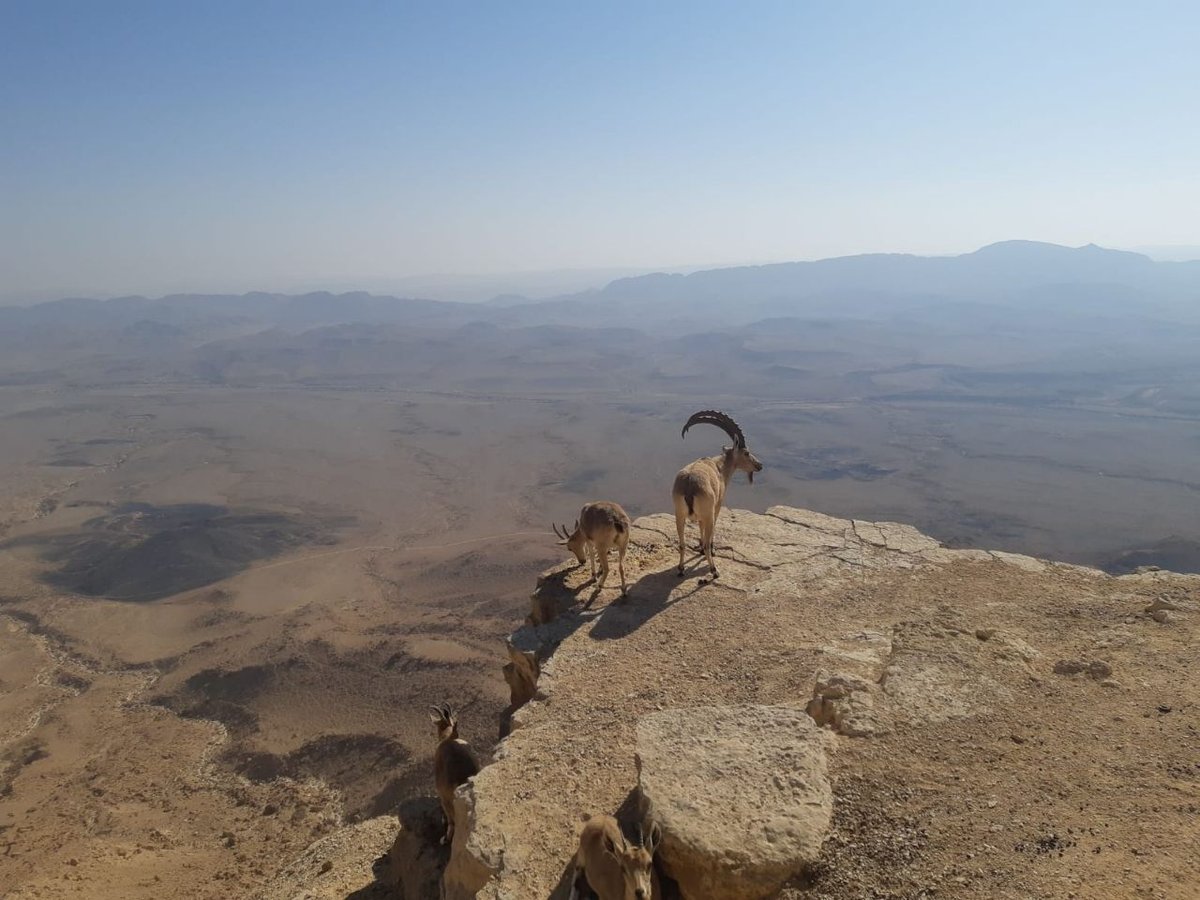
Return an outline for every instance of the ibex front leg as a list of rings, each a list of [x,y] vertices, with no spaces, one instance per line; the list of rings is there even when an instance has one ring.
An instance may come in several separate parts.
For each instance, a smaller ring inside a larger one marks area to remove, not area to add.
[[[600,562],[600,574],[597,588],[602,588],[606,581],[609,571],[609,545],[602,543],[595,546],[595,554],[599,556]]]

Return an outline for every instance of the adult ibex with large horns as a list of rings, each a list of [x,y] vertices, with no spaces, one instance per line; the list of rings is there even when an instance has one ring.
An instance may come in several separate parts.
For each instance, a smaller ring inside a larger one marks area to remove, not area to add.
[[[712,547],[715,525],[723,504],[727,488],[735,472],[745,470],[752,484],[754,473],[762,470],[762,464],[747,448],[743,432],[734,420],[725,413],[714,410],[703,410],[693,414],[682,429],[681,437],[695,424],[705,423],[715,425],[727,433],[732,441],[732,446],[723,448],[722,454],[696,460],[685,467],[676,475],[672,492],[679,542],[679,576],[684,575],[685,527],[689,518],[698,522],[701,536],[701,547],[709,565],[712,577],[716,578],[719,574],[713,558]]]

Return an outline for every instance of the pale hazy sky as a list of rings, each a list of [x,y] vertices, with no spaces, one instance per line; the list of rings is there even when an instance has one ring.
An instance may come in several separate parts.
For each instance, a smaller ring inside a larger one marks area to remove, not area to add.
[[[1200,244],[1200,3],[744,3],[306,3],[6,0],[0,11],[0,295],[267,289],[381,283],[400,276],[610,266],[658,266],[808,258],[871,250],[956,252],[1009,237],[1122,246]]]

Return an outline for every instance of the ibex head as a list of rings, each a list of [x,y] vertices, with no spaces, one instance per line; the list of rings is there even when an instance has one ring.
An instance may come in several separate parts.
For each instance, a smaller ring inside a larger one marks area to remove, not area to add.
[[[614,858],[621,868],[624,881],[624,889],[623,900],[645,900],[652,896],[652,865],[654,853],[661,839],[661,830],[656,822],[651,827],[649,835],[644,835],[642,828],[639,824],[637,843],[630,845],[621,834],[619,847],[611,837],[605,835],[604,850]]]
[[[430,706],[429,711],[431,720],[434,724],[439,741],[457,738],[457,718],[452,708],[446,702],[436,706]]]
[[[714,410],[703,410],[693,414],[682,429],[681,436],[685,436],[690,427],[695,424],[705,423],[717,426],[729,435],[733,443],[731,447],[724,448],[726,458],[736,471],[740,470],[747,473],[749,481],[753,483],[754,473],[763,470],[763,464],[748,450],[743,432],[734,420],[725,413]]]
[[[569,532],[565,525],[560,528],[557,524],[551,523],[555,533],[560,539],[558,544],[566,546],[580,564],[584,563],[586,558],[585,551],[586,540],[580,527],[579,519],[576,521],[573,531]]]

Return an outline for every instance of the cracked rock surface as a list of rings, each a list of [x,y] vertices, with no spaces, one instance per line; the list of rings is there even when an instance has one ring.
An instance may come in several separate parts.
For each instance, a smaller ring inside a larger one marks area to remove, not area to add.
[[[631,811],[638,807],[636,751],[649,723],[669,721],[678,736],[678,779],[651,779],[652,803],[682,836],[688,794],[707,791],[706,822],[720,817],[722,803],[750,831],[773,815],[769,789],[762,796],[761,823],[734,801],[739,768],[719,761],[741,759],[750,727],[719,728],[685,709],[767,707],[780,712],[758,730],[767,742],[812,732],[825,748],[807,768],[775,762],[782,779],[797,777],[819,794],[822,762],[833,794],[830,824],[817,855],[787,854],[800,868],[776,867],[758,897],[811,898],[1196,897],[1200,889],[1200,691],[1194,674],[1200,670],[1200,578],[1153,572],[1114,578],[1094,570],[1005,553],[948,549],[906,525],[845,520],[802,509],[776,507],[761,515],[726,509],[716,530],[722,577],[711,582],[690,528],[688,574],[678,578],[673,517],[659,514],[635,521],[627,564],[631,597],[619,603],[617,587],[595,593],[586,570],[564,565],[543,573],[531,604],[535,622],[514,633],[511,649],[537,661],[521,694],[534,698],[513,713],[510,736],[460,799],[469,826],[456,836],[446,897],[566,898],[573,854],[584,814]],[[693,866],[716,872],[734,858],[716,835],[692,842]],[[1062,660],[1104,665],[1105,678],[1054,674]],[[683,881],[664,878],[661,897],[713,898]],[[668,869],[679,854],[674,844],[662,857]]]

